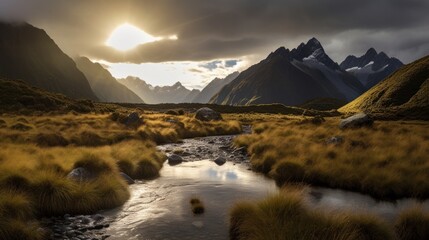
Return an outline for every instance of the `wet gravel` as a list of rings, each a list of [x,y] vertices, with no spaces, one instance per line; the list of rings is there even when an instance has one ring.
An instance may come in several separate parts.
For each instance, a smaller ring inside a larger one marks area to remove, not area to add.
[[[58,217],[45,218],[41,220],[42,224],[49,233],[49,239],[78,240],[102,240],[106,239],[110,237],[110,235],[105,234],[105,229],[110,226],[110,222],[104,216],[100,214],[88,215],[82,215],[72,216],[66,213],[66,215]]]

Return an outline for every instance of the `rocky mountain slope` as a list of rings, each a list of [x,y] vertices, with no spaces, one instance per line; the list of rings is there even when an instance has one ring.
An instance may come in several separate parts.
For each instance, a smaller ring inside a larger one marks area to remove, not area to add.
[[[107,102],[134,103],[143,103],[143,100],[133,92],[125,86],[121,84],[104,68],[100,64],[91,62],[88,58],[84,57],[79,57],[76,61],[77,66],[84,74],[88,80],[92,89],[100,101]]]
[[[369,89],[387,77],[401,67],[404,64],[396,58],[390,57],[383,52],[378,53],[374,48],[370,48],[364,55],[358,57],[351,55],[346,58],[340,65],[341,69],[353,75],[364,85],[366,89]]]
[[[236,105],[244,105],[274,103],[280,103],[288,105],[297,105],[302,104],[310,100],[320,98],[332,98],[349,101],[354,99],[364,92],[364,87],[355,77],[342,70],[338,64],[333,61],[325,52],[318,39],[312,38],[306,44],[302,43],[296,49],[290,50],[282,47],[273,52],[264,60],[259,63],[252,66],[243,72],[239,74],[237,78],[227,85],[210,100],[210,103]]]
[[[221,90],[224,86],[228,84],[233,80],[239,75],[239,72],[235,72],[231,74],[230,74],[224,78],[216,78],[211,81],[193,100],[192,102],[197,103],[208,103],[213,96]]]
[[[36,28],[29,24],[25,23],[6,23],[0,22],[0,76],[9,79],[19,79],[29,84],[52,92],[61,93],[69,97],[76,98],[81,98],[94,100],[98,100],[83,73],[78,70],[74,61],[64,53],[60,49],[44,30]]]

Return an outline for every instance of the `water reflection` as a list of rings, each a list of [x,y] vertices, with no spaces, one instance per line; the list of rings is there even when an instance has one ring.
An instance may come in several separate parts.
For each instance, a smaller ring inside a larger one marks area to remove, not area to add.
[[[369,213],[378,215],[388,221],[394,221],[399,213],[406,209],[419,205],[423,207],[426,211],[429,211],[429,201],[420,202],[414,199],[406,199],[398,200],[394,202],[378,201],[367,195],[337,189],[317,188],[314,187],[309,190],[308,196],[310,200],[310,204],[314,207],[322,209],[336,211],[345,211],[357,213]]]
[[[210,160],[200,160],[199,155],[192,155],[184,158],[187,162],[173,166],[165,164],[160,173],[161,177],[151,181],[140,182],[131,186],[132,197],[123,207],[107,212],[106,215],[116,219],[108,230],[108,234],[112,235],[111,239],[152,239],[228,239],[228,211],[235,202],[241,200],[258,200],[278,191],[274,181],[268,179],[261,175],[248,170],[245,164],[234,164],[228,161],[220,167]],[[386,202],[379,202],[368,196],[346,191],[322,188],[308,188],[306,198],[310,207],[327,211],[344,211],[360,213],[373,213],[391,221],[403,210],[417,204],[417,200],[409,199],[400,200],[396,203]],[[206,159],[211,154],[215,157],[223,154],[218,145],[212,144],[196,139],[190,139],[183,142],[182,147],[192,149],[194,153],[198,147],[204,147],[212,152],[204,155]],[[203,201],[205,208],[205,214],[196,216],[192,214],[189,202],[190,198],[196,196]],[[422,206],[429,212],[429,201],[425,201]],[[171,148],[177,145],[162,145],[161,149]]]
[[[213,161],[203,160],[204,161],[187,162],[174,166],[165,165],[161,171],[161,177],[155,180],[136,184],[131,186],[132,194],[131,198],[120,211],[112,211],[106,214],[117,219],[111,225],[107,233],[112,235],[111,239],[228,239],[228,210],[237,200],[261,199],[269,194],[278,192],[274,182],[261,175],[249,171],[246,166],[236,165],[229,162],[219,167]],[[189,200],[195,196],[199,197],[205,205],[205,214],[198,216],[194,216],[191,211]]]

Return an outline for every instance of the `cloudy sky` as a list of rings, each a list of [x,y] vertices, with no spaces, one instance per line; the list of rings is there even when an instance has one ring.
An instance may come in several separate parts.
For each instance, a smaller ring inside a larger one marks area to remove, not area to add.
[[[114,76],[123,77],[130,75],[138,76],[155,85],[165,85],[180,81],[186,86],[199,89],[214,77],[223,77],[236,70],[242,70],[266,57],[269,53],[281,46],[292,48],[314,36],[319,39],[328,54],[334,61],[341,62],[348,54],[361,55],[370,47],[396,57],[406,63],[429,54],[429,0],[363,0],[359,1],[331,0],[136,0],[0,0],[0,18],[9,21],[26,21],[46,31],[66,53],[73,57],[86,56],[107,66]],[[125,44],[136,44],[134,39],[140,39],[142,44],[126,51],[120,49]]]

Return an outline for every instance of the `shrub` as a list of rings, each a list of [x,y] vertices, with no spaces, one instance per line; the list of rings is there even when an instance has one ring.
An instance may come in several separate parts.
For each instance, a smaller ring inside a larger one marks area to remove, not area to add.
[[[173,110],[169,110],[165,112],[167,113],[165,114],[172,115],[179,115],[179,113]]]

